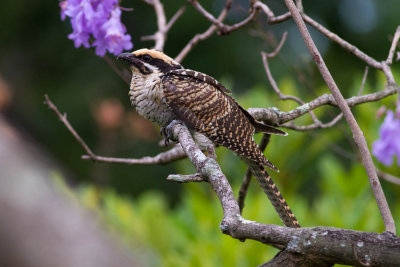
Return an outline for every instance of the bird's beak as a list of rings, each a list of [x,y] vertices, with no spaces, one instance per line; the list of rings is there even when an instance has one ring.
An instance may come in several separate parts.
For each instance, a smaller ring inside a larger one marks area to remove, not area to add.
[[[117,60],[123,60],[128,62],[132,64],[134,64],[138,61],[136,57],[131,53],[123,53],[117,56]]]
[[[141,60],[137,58],[134,54],[130,53],[123,53],[117,56],[117,60],[123,60],[127,62],[130,66],[132,71],[136,68],[137,69],[143,74],[148,74],[153,72],[145,66]],[[135,67],[133,68],[131,67]]]

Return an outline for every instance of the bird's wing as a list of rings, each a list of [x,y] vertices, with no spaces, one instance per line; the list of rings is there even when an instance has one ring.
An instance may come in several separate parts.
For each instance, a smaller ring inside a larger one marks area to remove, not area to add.
[[[205,135],[215,143],[226,147],[235,152],[240,156],[254,161],[275,169],[274,165],[270,162],[265,157],[253,139],[255,128],[242,108],[228,95],[220,87],[215,85],[217,83],[214,79],[207,75],[197,72],[185,70],[181,70],[178,72],[174,71],[165,75],[162,79],[163,90],[166,101],[177,117],[181,120],[189,127]]]

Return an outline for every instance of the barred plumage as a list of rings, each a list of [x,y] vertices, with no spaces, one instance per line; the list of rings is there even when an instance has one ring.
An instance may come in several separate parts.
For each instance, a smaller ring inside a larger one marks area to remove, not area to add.
[[[265,157],[253,138],[254,132],[263,132],[275,134],[286,135],[286,133],[271,126],[258,122],[229,95],[230,91],[213,78],[205,74],[193,70],[185,69],[178,63],[161,52],[154,50],[142,49],[131,53],[121,54],[118,58],[128,61],[133,73],[130,92],[131,100],[139,114],[163,127],[167,125],[176,119],[183,121],[193,133],[201,139],[210,140],[214,143],[228,148],[244,159],[262,187],[285,225],[289,227],[300,227],[297,220],[264,167],[264,165],[276,170],[275,166]]]

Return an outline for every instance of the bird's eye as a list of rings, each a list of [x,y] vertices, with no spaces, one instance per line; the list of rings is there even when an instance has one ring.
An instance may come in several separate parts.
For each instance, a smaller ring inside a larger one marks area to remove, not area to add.
[[[151,62],[150,61],[152,57],[149,55],[144,55],[143,57],[143,61],[147,62]]]

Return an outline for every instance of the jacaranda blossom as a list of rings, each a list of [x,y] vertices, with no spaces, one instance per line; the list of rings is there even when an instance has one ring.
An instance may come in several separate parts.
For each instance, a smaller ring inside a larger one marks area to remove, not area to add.
[[[393,161],[393,156],[397,155],[397,162],[400,167],[400,105],[396,113],[392,111],[388,111],[385,119],[381,126],[379,133],[379,139],[372,144],[372,152],[375,157],[386,166],[392,165]]]
[[[119,54],[124,50],[132,49],[131,36],[126,33],[126,29],[121,20],[121,10],[118,4],[118,0],[66,0],[60,2],[61,14],[61,19],[63,20],[69,16],[73,32],[67,36],[68,38],[73,40],[76,48],[82,45],[87,48],[90,47],[95,47],[96,54],[103,57],[107,51],[115,55]]]

